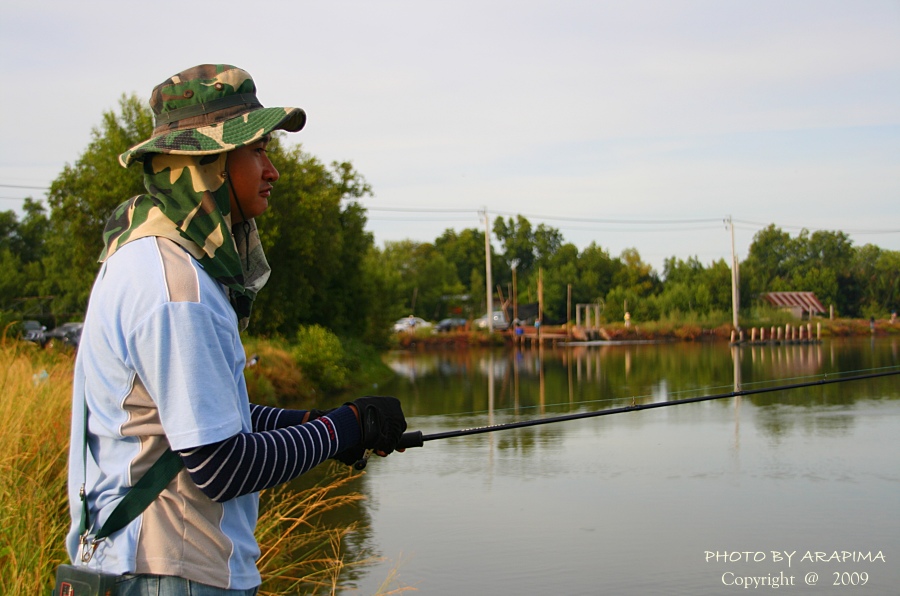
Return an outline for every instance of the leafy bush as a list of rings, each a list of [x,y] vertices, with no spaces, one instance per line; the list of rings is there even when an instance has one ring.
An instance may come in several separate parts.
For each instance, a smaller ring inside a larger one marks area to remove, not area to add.
[[[280,340],[274,339],[263,340],[247,336],[243,341],[248,364],[244,374],[251,402],[265,405],[286,406],[285,402],[311,397],[315,392],[294,360],[290,347]]]
[[[329,330],[317,325],[299,327],[296,337],[296,344],[291,351],[294,360],[301,368],[305,377],[320,389],[326,392],[334,392],[350,387],[350,377],[346,361],[346,354],[339,338]]]

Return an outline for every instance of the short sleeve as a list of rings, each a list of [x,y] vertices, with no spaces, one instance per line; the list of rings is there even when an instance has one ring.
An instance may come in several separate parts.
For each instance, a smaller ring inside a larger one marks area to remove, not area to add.
[[[223,440],[249,428],[249,408],[243,377],[244,355],[236,325],[204,304],[192,302],[169,302],[159,306],[144,319],[127,338],[128,355],[133,366],[158,408],[161,424],[172,448],[176,450],[188,449]]]

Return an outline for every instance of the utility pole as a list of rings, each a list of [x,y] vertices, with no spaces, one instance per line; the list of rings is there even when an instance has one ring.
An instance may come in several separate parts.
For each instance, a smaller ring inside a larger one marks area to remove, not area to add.
[[[487,315],[487,324],[488,332],[492,334],[493,328],[493,301],[492,297],[493,293],[490,241],[490,220],[486,205],[483,211],[485,223],[485,244],[486,266],[486,293]]]
[[[517,299],[517,267],[520,259],[514,258],[510,263],[512,274],[512,290],[513,312],[513,320],[518,322]]]
[[[740,332],[739,321],[739,266],[735,250],[734,226],[733,221],[730,215],[727,220],[731,232],[732,272],[732,294],[733,316],[733,326],[736,332]]]

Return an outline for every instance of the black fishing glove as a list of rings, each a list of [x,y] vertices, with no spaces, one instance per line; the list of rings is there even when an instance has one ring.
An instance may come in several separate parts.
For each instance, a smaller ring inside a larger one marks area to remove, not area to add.
[[[357,408],[359,414],[362,438],[360,444],[364,449],[371,449],[386,455],[394,451],[407,426],[399,400],[393,397],[377,396],[364,396],[351,403]]]
[[[337,454],[332,458],[348,466],[354,466],[359,461],[365,457],[365,448],[360,444],[357,445],[341,452]]]

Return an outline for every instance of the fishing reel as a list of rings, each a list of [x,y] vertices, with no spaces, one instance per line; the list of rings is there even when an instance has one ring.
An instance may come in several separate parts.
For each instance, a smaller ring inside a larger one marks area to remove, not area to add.
[[[424,443],[422,431],[412,431],[403,434],[395,450],[402,451],[408,448],[417,447],[421,447]],[[362,457],[353,464],[353,468],[360,471],[364,469],[367,465],[368,460],[374,450],[368,448]]]

